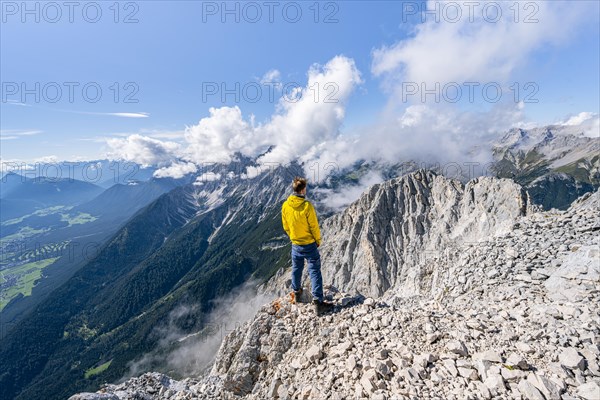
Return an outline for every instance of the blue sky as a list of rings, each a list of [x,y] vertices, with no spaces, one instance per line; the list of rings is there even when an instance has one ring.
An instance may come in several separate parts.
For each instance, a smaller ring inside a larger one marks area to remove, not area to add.
[[[277,2],[271,23],[264,2],[256,2],[263,14],[256,23],[248,22],[255,14],[253,8],[242,9],[245,3],[227,2],[229,8],[238,7],[240,22],[230,13],[222,23],[222,2],[166,1],[121,2],[117,24],[113,2],[98,2],[103,13],[97,24],[85,21],[82,9],[86,2],[74,10],[72,23],[68,19],[68,9],[63,7],[60,22],[50,23],[55,11],[38,2],[40,21],[36,23],[32,14],[22,15],[21,2],[2,2],[1,46],[2,116],[1,156],[3,160],[31,160],[52,155],[59,159],[92,159],[102,157],[109,149],[106,138],[120,138],[135,133],[160,140],[182,142],[181,131],[209,116],[209,107],[238,106],[244,119],[255,116],[255,121],[267,123],[277,111],[277,103],[268,98],[269,87],[261,84],[262,96],[259,102],[238,101],[230,94],[224,104],[219,95],[203,96],[203,88],[214,83],[234,89],[236,83],[257,85],[265,74],[275,69],[281,83],[307,85],[307,71],[315,62],[323,66],[339,54],[354,62],[361,78],[344,101],[344,119],[334,127],[345,135],[365,129],[382,119],[386,109],[395,108],[398,113],[415,103],[392,100],[399,81],[414,80],[422,71],[408,74],[401,63],[383,72],[376,73],[374,51],[385,49],[390,53],[394,45],[413,39],[422,23],[419,14],[408,16],[407,2],[387,1],[318,2],[319,14],[316,18],[314,2]],[[511,55],[498,76],[482,74],[482,70],[495,71],[486,63],[472,73],[483,82],[497,81],[506,87],[517,81],[523,96],[527,91],[522,86],[528,82],[536,82],[538,104],[525,104],[523,122],[543,124],[560,121],[583,112],[597,113],[599,109],[599,3],[595,1],[562,2],[562,7],[579,9],[565,20],[568,25],[547,27],[551,37],[548,41],[534,34],[533,43]],[[404,63],[416,69],[427,67],[418,57],[434,57],[453,43],[443,43],[439,49],[433,46],[422,54],[403,54]],[[81,88],[90,81],[102,89],[102,98],[97,102],[86,101]],[[473,103],[461,101],[457,106],[463,110],[486,112],[493,106],[479,98]],[[64,90],[56,103],[49,102],[56,95],[51,84],[45,97],[41,87],[50,82],[57,82]],[[40,82],[40,101],[30,93],[21,104],[21,84],[33,89]],[[64,82],[76,82],[72,103]],[[292,23],[296,4],[303,11],[298,23]],[[139,22],[123,23],[128,14]],[[144,113],[145,117],[135,118],[125,113]],[[96,17],[93,6],[85,17]],[[522,9],[519,16],[522,20],[529,10]],[[498,41],[493,30],[489,42]],[[138,103],[126,103],[126,95]],[[422,7],[422,3],[409,2],[411,6]],[[501,65],[504,54],[496,54]],[[327,15],[333,19],[330,24],[324,21]],[[115,82],[120,88],[115,99]],[[565,14],[557,10],[554,17]]]

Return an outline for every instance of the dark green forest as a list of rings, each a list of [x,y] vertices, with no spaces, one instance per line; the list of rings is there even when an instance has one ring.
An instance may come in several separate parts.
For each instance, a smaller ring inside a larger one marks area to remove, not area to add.
[[[186,201],[185,186],[165,194],[135,216],[114,235],[94,259],[77,272],[69,281],[54,292],[13,330],[0,345],[0,398],[5,399],[64,399],[77,392],[97,390],[102,383],[115,381],[128,372],[128,363],[155,348],[159,339],[153,331],[167,320],[169,313],[179,305],[199,304],[200,308],[197,313],[179,322],[183,331],[196,332],[202,329],[215,300],[252,278],[263,282],[288,262],[289,246],[261,249],[264,242],[280,240],[282,233],[279,205],[256,207],[254,211],[241,213],[222,227],[209,243],[209,237],[222,223],[228,212],[244,203],[245,199],[234,195],[217,208],[195,217],[196,210]],[[85,378],[85,372],[109,361],[111,366],[99,373]]]

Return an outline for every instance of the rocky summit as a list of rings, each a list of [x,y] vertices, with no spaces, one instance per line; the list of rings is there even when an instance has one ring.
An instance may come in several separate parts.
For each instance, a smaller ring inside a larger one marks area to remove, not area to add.
[[[326,265],[334,256],[338,258],[323,270],[328,296],[336,305],[333,312],[316,318],[311,304],[293,302],[285,293],[289,271],[280,272],[262,289],[283,293],[224,339],[209,374],[176,381],[160,373],[150,372],[122,383],[105,385],[99,392],[75,394],[69,400],[126,399],[561,399],[600,399],[600,247],[599,192],[582,196],[565,211],[540,211],[528,207],[526,194],[514,183],[485,178],[464,185],[422,172],[374,187],[344,212],[325,221],[324,232],[330,243],[321,251]],[[432,257],[419,257],[419,251]],[[354,249],[343,254],[341,248]]]
[[[379,297],[385,294],[406,296],[423,295],[429,296],[446,289],[441,281],[453,266],[447,259],[453,253],[472,243],[481,246],[481,241],[486,241],[510,229],[518,218],[531,213],[537,209],[530,201],[528,194],[521,186],[510,180],[481,177],[470,181],[464,185],[458,180],[450,179],[427,170],[421,170],[373,186],[345,210],[325,220],[322,228],[324,245],[320,248],[323,261],[323,271],[326,281],[349,292],[357,292],[369,297]],[[265,286],[264,291],[283,294],[289,274],[282,270],[279,275]],[[470,262],[464,258],[461,263]]]

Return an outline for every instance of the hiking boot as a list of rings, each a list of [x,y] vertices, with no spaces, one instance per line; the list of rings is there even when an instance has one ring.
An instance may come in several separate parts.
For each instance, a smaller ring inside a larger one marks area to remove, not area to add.
[[[315,306],[315,311],[317,315],[321,315],[328,312],[333,310],[334,305],[332,303],[323,301],[313,300],[314,308]]]
[[[301,302],[301,298],[303,291],[303,290],[301,287],[300,289],[296,291],[292,291],[290,294],[291,302],[292,304]]]

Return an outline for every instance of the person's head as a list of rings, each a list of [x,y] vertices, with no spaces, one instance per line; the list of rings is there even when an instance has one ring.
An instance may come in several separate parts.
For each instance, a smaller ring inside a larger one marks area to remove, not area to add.
[[[293,189],[294,193],[299,194],[306,194],[307,179],[300,177],[295,177],[292,184]]]

